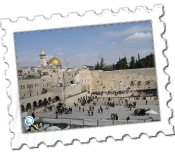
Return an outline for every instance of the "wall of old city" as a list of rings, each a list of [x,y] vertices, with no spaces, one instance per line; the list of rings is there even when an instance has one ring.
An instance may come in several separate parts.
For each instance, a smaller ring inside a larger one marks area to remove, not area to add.
[[[66,98],[70,96],[74,96],[73,95],[81,93],[81,84],[80,83],[78,84],[73,84],[70,86],[63,88],[64,90],[65,88],[65,92]]]
[[[79,72],[80,76],[81,90],[82,91],[88,91],[90,93],[92,90],[92,84],[91,71],[89,70],[84,70]]]
[[[69,81],[73,81],[75,77],[76,73],[73,71],[66,71],[68,72],[64,72],[63,75],[63,82],[64,84],[69,83],[71,82]]]
[[[95,91],[115,91],[126,90],[126,87],[130,87],[131,90],[153,89],[156,89],[156,75],[155,68],[145,68],[143,69],[131,69],[125,70],[107,71],[103,71],[99,70],[91,71],[92,85],[92,92]]]
[[[77,94],[77,95],[66,98],[66,102],[65,100],[66,105],[70,106],[71,104],[72,108],[74,106],[74,102],[77,103],[78,103],[78,98],[81,99],[81,98],[84,99],[82,98],[87,99],[88,98],[87,94],[88,96],[88,92],[82,92],[84,93]]]
[[[53,93],[53,97],[59,96],[58,97],[62,100],[66,99],[64,97],[64,91],[63,87],[55,87],[53,88],[47,88],[47,90],[50,94],[51,91]]]

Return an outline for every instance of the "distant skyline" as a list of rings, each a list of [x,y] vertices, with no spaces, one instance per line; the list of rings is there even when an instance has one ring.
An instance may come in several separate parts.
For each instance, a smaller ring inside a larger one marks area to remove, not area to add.
[[[139,52],[140,58],[142,58],[151,53],[154,53],[153,48],[151,28],[151,21],[145,21],[147,22],[118,24],[97,26],[87,27],[83,27],[64,29],[51,30],[30,32],[16,33],[14,34],[15,38],[15,45],[17,57],[17,61],[18,67],[29,67],[34,66],[38,67],[40,64],[39,56],[41,53],[42,48],[47,56],[47,62],[54,56],[58,58],[61,62],[63,67],[66,67],[65,60],[65,53],[67,62],[72,66],[80,66],[82,65],[95,66],[98,60],[99,63],[102,56],[105,61],[106,65],[116,64],[119,59],[119,57],[122,58],[126,56],[128,62],[130,62],[131,55],[137,58]]]

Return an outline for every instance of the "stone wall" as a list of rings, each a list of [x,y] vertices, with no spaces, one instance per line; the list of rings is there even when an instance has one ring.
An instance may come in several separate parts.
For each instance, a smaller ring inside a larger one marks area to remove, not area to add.
[[[130,87],[131,90],[153,89],[155,89],[157,88],[156,83],[156,75],[155,68],[145,68],[143,69],[131,69],[125,70],[107,71],[103,71],[99,70],[91,71],[92,85],[92,92],[95,91],[115,91],[126,90],[126,87]]]
[[[76,74],[74,71],[66,71],[68,72],[64,72],[63,75],[63,83],[66,84],[66,83],[70,83],[70,81],[73,81],[75,77],[75,73]]]
[[[66,97],[68,97],[76,94],[81,93],[81,84],[80,83],[78,84],[74,84],[70,86],[66,87],[65,88],[65,93]]]
[[[85,71],[81,71],[79,72],[80,76],[81,87],[81,91],[86,91],[91,92],[92,90],[92,82],[91,71],[89,70],[83,70]]]
[[[77,103],[78,102],[78,98],[81,99],[81,98],[85,98],[85,100],[88,94],[88,92],[83,92],[85,93],[82,93],[72,96],[68,98],[66,98],[66,102],[65,100],[66,105],[70,106],[70,105],[74,106],[74,102]]]

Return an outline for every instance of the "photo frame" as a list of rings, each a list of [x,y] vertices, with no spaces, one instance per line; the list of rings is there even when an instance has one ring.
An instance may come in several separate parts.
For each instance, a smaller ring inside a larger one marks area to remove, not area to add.
[[[43,5],[42,2],[34,3],[26,2],[22,3],[18,2],[10,3],[5,2],[0,4],[1,12],[0,50],[3,70],[7,70],[7,72],[2,72],[2,85],[0,109],[1,124],[0,129],[0,150],[3,151],[65,151],[121,151],[174,151],[174,131],[169,123],[174,125],[174,112],[173,93],[170,94],[171,100],[169,100],[168,105],[172,110],[172,117],[169,109],[166,104],[169,97],[169,94],[166,90],[164,81],[167,81],[168,77],[164,74],[163,69],[166,64],[166,60],[162,55],[162,50],[168,58],[168,65],[165,69],[165,72],[171,76],[169,78],[170,82],[166,87],[169,91],[173,91],[173,73],[174,75],[173,68],[173,30],[171,18],[173,18],[173,3],[163,3],[159,4],[155,3],[140,3],[130,2],[126,3],[114,2],[101,2],[100,4],[96,2],[88,2],[92,9],[87,9],[87,4],[83,3],[78,8],[75,2],[62,2],[63,4],[59,5],[53,10],[55,3],[45,2]],[[20,127],[20,109],[18,89],[17,68],[13,33],[18,32],[36,30],[42,30],[60,28],[69,28],[83,26],[94,26],[117,23],[118,24],[128,22],[137,22],[151,19],[153,28],[153,40],[155,55],[157,78],[161,117],[161,121],[149,124],[129,124],[129,130],[127,125],[92,128],[50,132],[45,133],[25,134],[27,135],[22,134]],[[161,35],[167,39],[167,47],[165,50],[165,40],[161,36]],[[30,11],[32,7],[34,10]],[[164,26],[162,21],[166,24]]]

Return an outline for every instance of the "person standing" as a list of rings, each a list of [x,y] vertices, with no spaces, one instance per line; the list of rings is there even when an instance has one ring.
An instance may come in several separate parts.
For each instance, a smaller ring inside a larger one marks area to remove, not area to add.
[[[90,117],[90,109],[88,112],[88,113]]]
[[[35,117],[35,115],[33,111],[32,110],[32,114],[33,120]]]
[[[146,106],[147,104],[147,99],[146,101]]]
[[[83,107],[83,111],[84,113],[84,109]]]
[[[115,114],[116,120],[118,120],[118,116],[117,113]]]
[[[114,114],[111,115],[113,121],[114,118]]]
[[[93,117],[93,109],[91,112],[91,113]]]
[[[81,109],[81,107],[79,107],[79,112]]]
[[[56,108],[56,118],[58,118],[58,110]]]
[[[103,113],[103,109],[101,107],[101,113]]]

